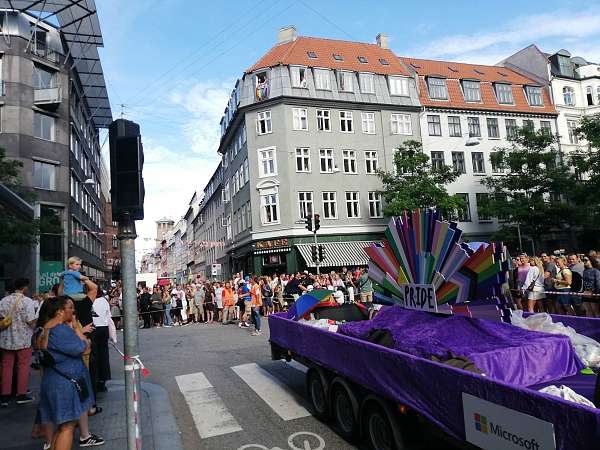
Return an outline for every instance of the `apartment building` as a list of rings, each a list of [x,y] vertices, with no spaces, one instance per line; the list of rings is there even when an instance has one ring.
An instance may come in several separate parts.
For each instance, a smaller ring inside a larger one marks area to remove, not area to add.
[[[400,57],[400,59],[418,80],[419,98],[423,108],[419,116],[423,149],[430,157],[433,168],[439,165],[451,165],[461,173],[460,177],[447,187],[450,194],[458,194],[464,199],[465,207],[457,213],[457,218],[466,237],[474,240],[485,239],[498,228],[498,219],[479,213],[478,206],[488,194],[481,182],[483,177],[502,173],[503,169],[494,165],[490,158],[495,148],[511,146],[507,139],[520,127],[526,126],[545,130],[549,133],[557,133],[557,114],[548,88],[538,80],[527,77],[507,67],[490,66]]]
[[[266,273],[298,270],[315,265],[310,256],[312,234],[305,229],[304,220],[310,214],[320,214],[319,240],[325,247],[325,268],[366,264],[365,243],[380,240],[386,223],[380,191],[382,187],[377,170],[392,170],[394,149],[407,139],[420,140],[418,94],[414,79],[388,48],[386,35],[377,35],[377,44],[371,44],[298,36],[294,26],[280,30],[277,44],[247,70],[236,84],[221,123],[222,136],[219,148],[222,157],[225,240],[230,272]]]
[[[84,272],[101,280],[106,278],[102,255],[102,206],[101,202],[99,129],[107,127],[112,120],[111,111],[97,47],[102,46],[102,38],[93,0],[87,0],[85,11],[72,2],[57,1],[42,5],[35,1],[19,2],[19,10],[13,9],[11,2],[1,2],[6,9],[0,12],[3,36],[0,40],[1,101],[0,106],[0,146],[6,150],[8,157],[22,162],[21,190],[33,194],[35,214],[42,222],[41,235],[30,264],[31,270],[23,270],[22,254],[3,255],[0,264],[9,278],[26,275],[31,278],[35,289],[46,291],[57,281],[56,273],[64,269],[65,258],[73,255],[82,257]]]

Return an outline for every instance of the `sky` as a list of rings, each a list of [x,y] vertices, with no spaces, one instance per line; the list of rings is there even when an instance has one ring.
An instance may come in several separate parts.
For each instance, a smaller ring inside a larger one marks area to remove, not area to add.
[[[185,213],[195,191],[201,192],[218,164],[219,122],[237,78],[275,44],[277,32],[282,26],[295,25],[300,35],[374,43],[377,33],[387,33],[390,47],[397,55],[487,64],[494,64],[533,42],[545,52],[554,52],[562,48],[591,61],[600,61],[600,1],[511,0],[474,2],[465,0],[416,2],[385,0],[314,1],[310,0],[230,0],[219,2],[184,0],[96,0],[104,41],[104,48],[99,49],[114,118],[124,117],[140,124],[144,146],[145,220],[137,223],[138,239],[135,244],[138,256],[155,247],[155,221],[166,216],[177,222]],[[108,144],[104,145],[103,153],[108,161]]]

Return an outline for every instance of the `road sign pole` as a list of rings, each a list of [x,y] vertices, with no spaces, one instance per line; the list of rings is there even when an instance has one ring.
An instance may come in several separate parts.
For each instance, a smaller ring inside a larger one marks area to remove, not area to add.
[[[314,213],[311,217],[313,232],[315,249],[318,252],[317,231],[315,225],[315,215]],[[317,253],[317,257],[315,261],[317,275],[320,275],[320,262],[318,257],[318,253]]]

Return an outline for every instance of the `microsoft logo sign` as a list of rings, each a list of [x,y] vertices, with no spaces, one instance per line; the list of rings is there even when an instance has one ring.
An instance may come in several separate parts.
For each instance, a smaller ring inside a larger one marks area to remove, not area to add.
[[[485,434],[489,433],[488,432],[488,422],[486,417],[481,415],[477,413],[474,414],[475,424],[475,428],[479,431]]]

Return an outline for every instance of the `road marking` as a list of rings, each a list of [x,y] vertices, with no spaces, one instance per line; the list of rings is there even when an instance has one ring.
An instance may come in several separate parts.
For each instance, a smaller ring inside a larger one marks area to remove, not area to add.
[[[232,367],[232,370],[264,401],[268,404],[271,409],[285,421],[300,418],[307,417],[312,414],[302,406],[298,398],[292,394],[287,386],[269,373],[254,363]]]
[[[175,377],[177,383],[186,401],[191,413],[198,432],[202,439],[231,433],[244,430],[242,428],[228,410],[225,404],[216,392],[214,388],[206,377],[202,372],[194,373]]]

